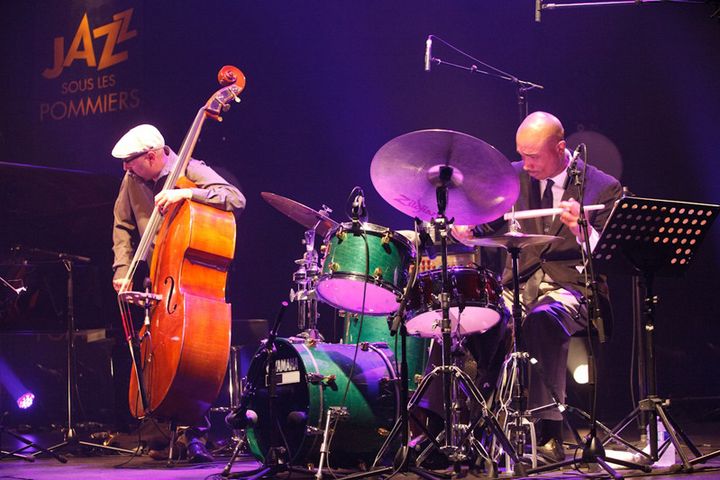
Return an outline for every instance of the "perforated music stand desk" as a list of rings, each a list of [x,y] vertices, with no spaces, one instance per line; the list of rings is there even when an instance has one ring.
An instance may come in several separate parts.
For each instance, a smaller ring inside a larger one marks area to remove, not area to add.
[[[650,458],[656,462],[658,458],[658,448],[657,417],[662,421],[679,455],[686,470],[692,470],[692,464],[699,463],[719,454],[718,451],[703,457],[689,438],[664,409],[665,401],[657,395],[653,336],[656,299],[652,289],[653,281],[656,276],[679,277],[686,271],[699,247],[720,211],[720,205],[635,197],[624,197],[617,201],[605,226],[593,254],[594,265],[597,272],[626,274],[634,276],[637,300],[643,297],[639,290],[644,290],[643,305],[636,308],[636,312],[642,312],[643,325],[637,340],[643,344],[638,350],[639,388],[644,398],[639,401],[638,406],[612,432],[619,433],[636,417],[641,418],[641,424],[650,426]],[[696,457],[690,461],[679,442],[680,437]],[[646,414],[652,414],[651,421],[647,421]],[[639,280],[641,276],[644,280],[644,284]]]
[[[710,227],[720,212],[720,205],[635,197],[622,197],[616,204],[603,230],[593,255],[595,269],[600,272],[634,275],[672,276],[677,277],[682,275],[687,269]]]

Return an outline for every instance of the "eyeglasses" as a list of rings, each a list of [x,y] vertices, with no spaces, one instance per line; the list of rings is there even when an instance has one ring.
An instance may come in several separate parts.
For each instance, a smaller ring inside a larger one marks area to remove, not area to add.
[[[137,159],[148,154],[150,152],[148,151],[144,151],[146,152],[141,152],[134,155],[130,157],[123,159],[123,164],[128,164]]]

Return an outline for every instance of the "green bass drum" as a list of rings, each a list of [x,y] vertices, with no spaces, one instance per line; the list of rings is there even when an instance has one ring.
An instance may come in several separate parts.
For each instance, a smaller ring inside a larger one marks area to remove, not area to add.
[[[329,448],[329,466],[354,466],[371,463],[391,430],[399,413],[399,385],[393,366],[394,359],[391,351],[385,347],[370,345],[357,351],[357,361],[353,368],[355,345],[316,343],[306,343],[300,339],[278,339],[274,360],[276,368],[276,398],[272,406],[279,429],[272,430],[269,402],[266,353],[259,351],[249,367],[248,379],[259,369],[262,373],[249,406],[257,415],[257,424],[247,430],[248,442],[252,452],[257,458],[264,459],[273,445],[283,445],[284,438],[291,464],[319,463],[319,453],[329,408],[343,406],[347,408],[348,415],[336,422]]]

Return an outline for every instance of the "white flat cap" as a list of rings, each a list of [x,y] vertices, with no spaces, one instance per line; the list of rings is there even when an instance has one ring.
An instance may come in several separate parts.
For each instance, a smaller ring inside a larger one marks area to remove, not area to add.
[[[154,149],[160,148],[165,145],[164,139],[158,129],[152,125],[146,124],[142,124],[131,129],[117,142],[112,151],[112,156],[116,158],[123,159],[130,158]]]

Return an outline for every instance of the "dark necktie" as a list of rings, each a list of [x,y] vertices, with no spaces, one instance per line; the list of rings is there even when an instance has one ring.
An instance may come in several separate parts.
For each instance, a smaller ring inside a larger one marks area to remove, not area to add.
[[[552,179],[548,179],[546,185],[545,189],[541,198],[541,209],[553,208],[553,198],[552,187],[554,183]],[[543,233],[548,234],[553,220],[553,215],[542,217],[543,223]]]

